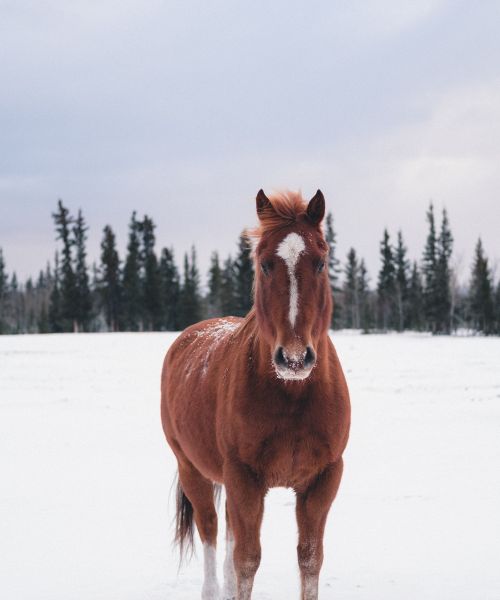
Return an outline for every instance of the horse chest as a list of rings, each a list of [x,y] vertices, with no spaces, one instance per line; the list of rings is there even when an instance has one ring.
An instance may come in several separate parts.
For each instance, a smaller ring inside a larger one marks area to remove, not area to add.
[[[256,469],[261,475],[269,487],[295,487],[315,477],[328,464],[330,455],[330,446],[319,431],[303,431],[294,433],[286,432],[276,432],[261,440],[256,449],[254,464]]]

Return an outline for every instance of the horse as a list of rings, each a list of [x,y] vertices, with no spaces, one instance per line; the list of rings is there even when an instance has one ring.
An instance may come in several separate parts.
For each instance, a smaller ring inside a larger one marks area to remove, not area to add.
[[[260,189],[255,200],[259,225],[248,233],[254,244],[253,256],[255,271],[253,307],[245,318],[228,317],[205,320],[183,330],[166,353],[161,378],[161,417],[165,436],[178,462],[178,478],[175,541],[180,545],[181,557],[193,546],[194,523],[203,544],[204,576],[201,600],[221,599],[216,572],[217,511],[215,497],[223,484],[226,494],[226,552],[222,600],[251,600],[254,578],[261,559],[260,533],[266,493],[272,487],[288,487],[295,491],[298,532],[297,556],[300,571],[302,600],[317,600],[319,575],[323,560],[323,538],[327,515],[338,490],[343,470],[343,453],[348,439],[350,423],[349,392],[339,359],[328,333],[333,307],[327,267],[328,249],[321,227],[325,212],[325,199],[320,189],[307,204],[298,192],[282,192],[268,196]]]

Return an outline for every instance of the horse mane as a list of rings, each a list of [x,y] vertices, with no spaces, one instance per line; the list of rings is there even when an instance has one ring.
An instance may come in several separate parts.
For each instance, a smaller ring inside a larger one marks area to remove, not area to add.
[[[255,306],[253,305],[241,324],[233,333],[234,339],[238,339],[245,335],[248,339],[253,337],[254,344],[255,342],[258,329],[256,318],[256,313]]]
[[[252,229],[247,229],[247,235],[250,239],[254,243],[260,239],[263,234],[296,223],[300,217],[306,214],[307,205],[300,191],[283,190],[274,192],[268,196],[271,206],[263,210],[259,215],[259,225]]]

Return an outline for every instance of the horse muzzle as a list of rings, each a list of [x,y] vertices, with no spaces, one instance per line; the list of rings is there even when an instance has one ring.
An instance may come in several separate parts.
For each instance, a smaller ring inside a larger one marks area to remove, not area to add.
[[[275,351],[273,357],[273,363],[279,378],[287,380],[302,380],[308,377],[316,363],[316,354],[313,348],[309,345],[304,349],[296,349],[290,350],[283,346],[278,346]]]

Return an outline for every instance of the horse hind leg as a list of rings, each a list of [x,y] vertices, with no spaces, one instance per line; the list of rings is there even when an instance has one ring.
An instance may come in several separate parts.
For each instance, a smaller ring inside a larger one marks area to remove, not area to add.
[[[185,540],[190,535],[192,541],[192,519],[193,516],[203,545],[204,559],[204,580],[201,596],[202,600],[220,600],[220,594],[216,571],[217,515],[214,500],[214,485],[190,464],[179,463],[179,479],[180,493],[185,496],[184,504],[190,503],[191,507],[191,523],[190,532],[186,533],[186,526],[182,527],[182,514],[179,516],[179,504],[178,502],[177,520],[178,524],[177,531],[177,537],[182,549],[183,535]],[[185,512],[189,520],[189,507]]]
[[[232,530],[226,504],[226,552],[223,569],[224,579],[223,591],[222,596],[222,600],[236,600],[237,596],[237,579],[234,564],[234,535]]]

